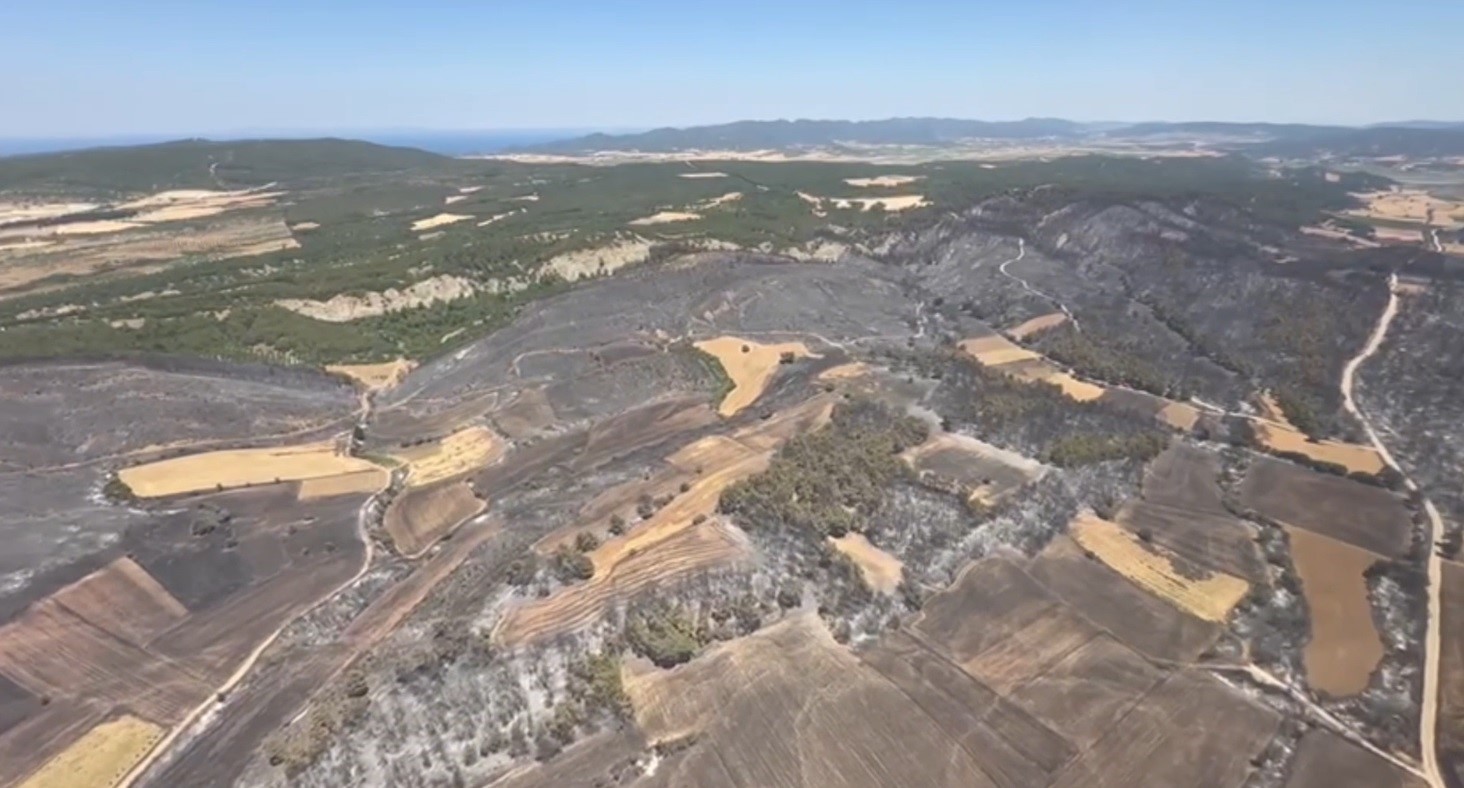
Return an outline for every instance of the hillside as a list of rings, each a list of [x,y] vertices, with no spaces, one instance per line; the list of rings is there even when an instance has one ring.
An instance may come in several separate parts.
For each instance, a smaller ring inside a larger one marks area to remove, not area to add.
[[[341,139],[257,140],[231,141],[183,140],[152,145],[89,149],[70,152],[0,157],[0,192],[68,194],[90,196],[176,189],[234,189],[328,178],[454,167],[454,159],[423,151]]]

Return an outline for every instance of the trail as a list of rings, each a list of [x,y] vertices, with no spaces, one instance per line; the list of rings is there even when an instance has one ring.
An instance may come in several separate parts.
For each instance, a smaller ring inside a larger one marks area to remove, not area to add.
[[[1437,703],[1441,646],[1440,631],[1442,561],[1436,542],[1443,530],[1442,521],[1434,505],[1425,497],[1421,497],[1429,521],[1428,544],[1428,599],[1429,615],[1425,641],[1423,698],[1420,713],[1420,745],[1422,753],[1423,776],[1432,788],[1446,788],[1437,758]],[[1380,438],[1372,424],[1356,405],[1353,394],[1357,369],[1379,349],[1398,310],[1397,273],[1388,277],[1389,301],[1368,341],[1357,355],[1349,361],[1344,369],[1340,384],[1344,407],[1361,423],[1371,443],[1386,465],[1400,473],[1409,492],[1418,492],[1418,486],[1400,467]],[[1434,234],[1434,244],[1439,242]]]
[[[999,273],[1017,283],[1023,288],[1029,292],[1056,305],[1061,312],[1066,316],[1076,331],[1081,332],[1081,327],[1077,319],[1062,301],[1051,295],[1033,287],[1024,279],[1008,272],[1007,268],[1010,264],[1021,261],[1025,255],[1025,244],[1024,239],[1018,237],[1019,247],[1019,255],[1004,262],[998,268]]]

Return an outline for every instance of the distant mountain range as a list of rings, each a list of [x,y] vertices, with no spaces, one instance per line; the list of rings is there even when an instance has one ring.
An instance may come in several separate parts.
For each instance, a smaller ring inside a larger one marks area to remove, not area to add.
[[[517,152],[575,155],[601,151],[631,151],[665,153],[693,150],[757,151],[817,148],[841,145],[910,145],[937,146],[973,140],[1048,141],[1120,140],[1171,137],[1206,141],[1254,155],[1309,156],[1326,153],[1338,156],[1392,155],[1437,156],[1464,155],[1464,122],[1411,121],[1362,127],[1261,123],[1199,122],[1083,123],[1049,117],[999,122],[938,118],[900,118],[870,121],[802,120],[748,121],[688,128],[663,128],[635,134],[597,134],[515,148]]]

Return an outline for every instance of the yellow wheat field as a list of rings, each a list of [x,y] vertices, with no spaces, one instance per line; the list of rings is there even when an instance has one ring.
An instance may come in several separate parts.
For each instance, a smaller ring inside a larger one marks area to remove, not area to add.
[[[347,375],[362,386],[370,390],[382,390],[397,385],[416,366],[416,362],[399,357],[396,361],[373,364],[330,365],[326,367],[327,371]]]
[[[485,427],[476,426],[459,430],[438,441],[398,451],[391,455],[408,465],[407,485],[412,487],[423,486],[486,466],[500,457],[505,449],[497,435]]]
[[[156,745],[164,731],[158,726],[129,715],[124,716],[98,725],[48,761],[21,784],[21,788],[112,788]]]
[[[368,461],[344,454],[330,440],[296,446],[217,451],[179,457],[127,468],[119,472],[119,478],[139,497],[148,498],[287,481],[299,481],[374,470],[378,467]]]
[[[1148,592],[1201,619],[1217,622],[1225,621],[1231,610],[1248,594],[1249,586],[1244,580],[1221,573],[1211,573],[1202,579],[1192,579],[1177,572],[1170,557],[1142,543],[1139,538],[1119,525],[1086,513],[1075,518],[1070,527],[1070,532],[1079,545],[1096,555],[1098,559]]]
[[[341,495],[375,492],[385,488],[389,481],[389,472],[383,468],[375,468],[347,474],[301,480],[296,499],[303,501],[313,500]]]
[[[810,352],[802,342],[763,344],[735,337],[727,336],[695,343],[697,348],[716,357],[734,384],[734,389],[726,395],[719,407],[719,414],[729,418],[755,402],[772,378],[784,353],[792,353],[794,357],[818,357]]]

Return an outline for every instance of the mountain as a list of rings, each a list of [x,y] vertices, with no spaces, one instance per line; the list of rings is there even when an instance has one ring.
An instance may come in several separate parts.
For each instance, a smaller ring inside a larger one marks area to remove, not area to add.
[[[570,154],[607,150],[632,150],[650,152],[669,152],[683,150],[760,150],[819,146],[842,143],[891,145],[932,145],[974,138],[1011,139],[1032,139],[1073,137],[1085,132],[1083,124],[1060,119],[1041,118],[996,122],[939,118],[897,118],[872,121],[810,120],[743,121],[719,125],[684,128],[662,128],[638,134],[622,135],[595,134],[574,139],[522,148],[523,151]]]

